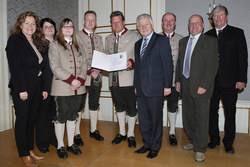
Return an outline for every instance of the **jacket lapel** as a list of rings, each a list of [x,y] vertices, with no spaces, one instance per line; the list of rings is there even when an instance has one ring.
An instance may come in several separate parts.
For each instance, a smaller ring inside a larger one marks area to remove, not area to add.
[[[157,38],[157,36],[155,32],[154,31],[149,42],[146,49],[144,54],[142,62],[146,57],[147,59],[147,57],[150,53],[150,52],[152,49],[154,45]]]
[[[204,35],[205,34],[201,34],[194,48],[192,54],[192,58],[194,54],[198,52],[199,52],[199,48],[200,50],[202,43],[203,45]]]
[[[140,59],[140,50],[142,42],[142,38],[143,39],[142,37],[138,42],[137,46],[136,44],[135,47],[136,45],[135,52],[136,50],[135,56],[139,57],[138,58],[139,61]]]

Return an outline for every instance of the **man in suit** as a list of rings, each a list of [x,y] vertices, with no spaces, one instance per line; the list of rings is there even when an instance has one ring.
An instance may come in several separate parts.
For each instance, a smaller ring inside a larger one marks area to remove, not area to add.
[[[133,85],[134,71],[134,43],[140,38],[139,34],[133,31],[129,31],[125,26],[125,19],[123,14],[119,11],[113,11],[110,16],[111,26],[114,33],[113,33],[106,37],[105,42],[105,46],[106,52],[111,54],[115,53],[126,52],[127,58],[127,69],[119,71],[109,72],[109,84],[111,91],[112,97],[115,107],[117,115],[119,126],[120,131],[112,141],[112,144],[118,144],[122,141],[128,140],[128,147],[132,148],[136,147],[136,142],[134,136],[134,130],[136,119],[137,112],[136,107],[136,97],[134,91]],[[128,131],[126,136],[125,126],[126,114],[128,115]]]
[[[89,113],[90,121],[90,132],[89,134],[91,138],[93,138],[98,141],[102,141],[105,139],[99,134],[101,133],[97,130],[98,110],[100,105],[99,104],[99,100],[101,89],[101,71],[97,69],[91,68],[92,59],[93,55],[93,50],[97,50],[103,52],[104,52],[102,37],[93,32],[96,25],[96,12],[94,11],[87,11],[84,15],[84,27],[82,31],[77,32],[77,39],[80,45],[85,48],[85,53],[88,66],[87,78],[85,84],[87,86],[88,94]],[[82,146],[83,142],[80,136],[80,124],[82,117],[81,111],[78,113],[79,117],[76,122],[76,130],[75,134],[74,141],[78,146]],[[85,106],[83,105],[81,108]]]
[[[189,29],[190,35],[180,40],[179,45],[179,56],[176,69],[176,90],[182,94],[182,103],[183,125],[187,135],[190,141],[190,144],[184,146],[183,149],[188,150],[194,150],[195,154],[195,160],[198,162],[203,162],[205,159],[205,152],[207,147],[208,139],[208,125],[209,107],[211,95],[212,95],[214,79],[218,68],[218,44],[216,38],[210,37],[203,34],[204,25],[203,18],[199,15],[195,14],[190,17],[188,25]]]
[[[228,11],[226,7],[219,5],[214,8],[212,12],[212,17],[215,28],[210,30],[205,34],[218,38],[219,68],[218,72],[216,76],[213,94],[211,99],[209,121],[209,127],[210,143],[208,144],[208,148],[212,149],[216,147],[216,145],[220,145],[220,140],[218,124],[218,118],[219,100],[221,99],[223,103],[224,113],[225,117],[224,132],[224,136],[223,141],[226,153],[234,153],[235,151],[232,146],[234,141],[235,135],[235,124],[236,104],[238,96],[239,91],[245,88],[247,81],[248,54],[246,41],[243,30],[232,26],[228,25]]]
[[[135,72],[134,83],[135,91],[137,95],[138,105],[138,109],[139,121],[144,143],[142,147],[134,152],[140,154],[147,153],[145,152],[149,151],[147,158],[151,159],[157,157],[159,151],[161,147],[162,142],[163,120],[163,106],[164,96],[171,94],[171,87],[172,81],[173,67],[170,44],[169,43],[169,39],[161,35],[155,33],[153,29],[154,26],[153,21],[151,16],[147,14],[142,14],[137,17],[137,28],[143,38],[136,42],[135,47]]]
[[[162,24],[163,32],[161,33],[160,34],[165,36],[169,38],[172,53],[173,65],[174,69],[173,76],[173,82],[171,90],[171,94],[167,96],[167,103],[168,115],[168,119],[170,127],[169,134],[169,139],[170,145],[175,146],[177,145],[177,140],[175,134],[176,117],[176,113],[178,109],[178,105],[179,93],[176,91],[175,86],[175,74],[178,57],[179,45],[179,40],[183,38],[184,37],[180,35],[176,33],[175,34],[176,21],[176,17],[174,13],[173,13],[168,12],[164,14],[162,18]]]

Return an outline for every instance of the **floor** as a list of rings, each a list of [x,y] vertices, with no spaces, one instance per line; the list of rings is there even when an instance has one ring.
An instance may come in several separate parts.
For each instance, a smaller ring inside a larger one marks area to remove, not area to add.
[[[133,152],[142,146],[142,139],[138,124],[136,125],[135,136],[137,143],[137,147],[132,149],[128,147],[127,142],[124,141],[117,145],[112,145],[111,142],[118,131],[117,122],[99,121],[98,129],[105,138],[102,142],[95,140],[89,137],[89,120],[83,120],[81,124],[81,132],[84,142],[84,146],[80,148],[83,154],[79,155],[74,155],[70,153],[68,159],[59,159],[57,156],[55,147],[51,146],[49,154],[41,154],[35,146],[35,152],[45,157],[45,159],[38,162],[38,167],[164,167],[239,167],[250,167],[250,134],[237,134],[234,145],[235,150],[235,154],[229,154],[225,153],[223,145],[218,146],[212,150],[207,150],[205,162],[199,163],[194,161],[194,155],[193,151],[186,151],[182,149],[183,145],[188,144],[188,140],[182,128],[176,128],[176,134],[178,142],[178,146],[170,146],[168,142],[168,129],[164,127],[162,147],[157,158],[151,160],[146,158],[146,154],[139,155],[134,153]],[[24,166],[22,161],[19,158],[17,152],[14,135],[14,130],[12,129],[0,133],[0,146],[1,150],[0,155],[0,167],[20,167]]]

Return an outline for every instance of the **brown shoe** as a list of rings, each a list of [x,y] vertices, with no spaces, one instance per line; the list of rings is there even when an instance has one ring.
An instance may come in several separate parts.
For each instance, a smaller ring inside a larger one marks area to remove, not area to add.
[[[39,156],[36,154],[35,154],[33,150],[28,151],[30,152],[30,156],[35,160],[40,160],[45,158],[40,156]]]
[[[32,156],[25,156],[21,157],[21,158],[26,166],[29,167],[33,167],[37,166],[36,162],[30,157]]]

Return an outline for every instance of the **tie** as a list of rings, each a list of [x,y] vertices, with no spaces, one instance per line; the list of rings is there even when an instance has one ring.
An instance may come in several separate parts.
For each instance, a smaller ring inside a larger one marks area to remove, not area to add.
[[[120,35],[116,34],[115,41],[114,49],[114,53],[118,53],[118,44],[119,36]]]
[[[184,69],[183,74],[186,79],[188,79],[190,75],[190,62],[191,56],[192,42],[194,38],[195,37],[191,37],[188,43],[188,46],[185,59],[184,65]]]
[[[221,32],[222,34],[222,30],[218,30],[217,38],[219,39],[219,36]]]
[[[118,46],[119,34],[116,34],[114,48],[114,53],[118,53]],[[117,81],[118,72],[116,71],[113,72],[113,86],[114,84],[114,83],[118,82]]]
[[[140,60],[142,60],[147,46],[147,38],[142,39],[144,40],[143,44],[140,55]]]
[[[95,49],[93,36],[95,35],[93,33],[89,33],[89,35],[91,42],[92,50],[94,50]]]

